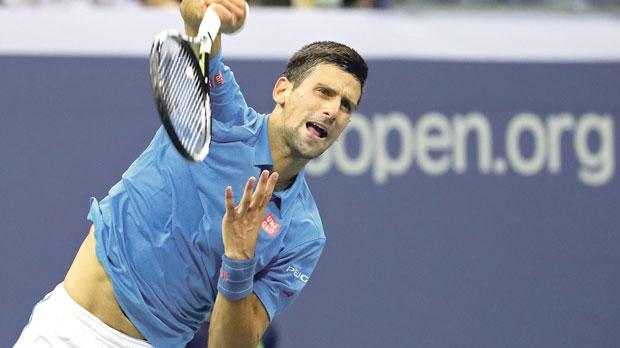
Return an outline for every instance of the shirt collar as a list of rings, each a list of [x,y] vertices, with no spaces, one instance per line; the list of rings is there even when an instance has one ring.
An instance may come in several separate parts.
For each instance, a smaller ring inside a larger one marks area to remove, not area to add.
[[[301,193],[302,188],[305,182],[304,174],[304,170],[301,170],[297,175],[293,184],[283,191],[274,192],[273,196],[280,198],[281,202],[281,211],[283,216],[286,215],[290,207],[292,206],[296,199]]]

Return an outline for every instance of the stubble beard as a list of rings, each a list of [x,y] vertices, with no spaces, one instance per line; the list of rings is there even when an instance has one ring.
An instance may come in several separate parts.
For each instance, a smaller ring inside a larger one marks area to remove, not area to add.
[[[284,142],[288,148],[290,153],[293,158],[305,159],[306,160],[311,160],[320,156],[327,149],[316,149],[310,148],[305,144],[303,142],[298,129],[302,128],[301,132],[305,130],[305,124],[303,124],[297,128],[285,128],[281,130],[281,135],[284,140]]]

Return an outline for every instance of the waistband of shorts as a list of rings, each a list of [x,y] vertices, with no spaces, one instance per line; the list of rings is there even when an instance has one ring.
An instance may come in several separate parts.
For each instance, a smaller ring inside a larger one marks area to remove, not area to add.
[[[124,347],[126,346],[152,348],[152,346],[146,341],[129,336],[112,328],[83,308],[70,297],[64,287],[64,282],[60,282],[51,293],[50,299],[54,299],[63,305],[75,315],[75,318],[81,321],[85,325],[92,329],[94,333],[100,335],[102,339],[112,344]]]

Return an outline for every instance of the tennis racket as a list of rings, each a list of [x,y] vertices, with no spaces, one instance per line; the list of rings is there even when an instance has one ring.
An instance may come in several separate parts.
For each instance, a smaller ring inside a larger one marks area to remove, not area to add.
[[[154,40],[149,57],[150,77],[155,101],[162,124],[175,147],[182,156],[192,161],[198,162],[204,160],[208,154],[211,137],[211,119],[210,92],[208,80],[209,72],[208,64],[211,47],[221,26],[221,21],[211,4],[205,13],[196,37],[189,37],[174,30],[163,31]],[[199,45],[200,62],[193,49],[193,45]]]

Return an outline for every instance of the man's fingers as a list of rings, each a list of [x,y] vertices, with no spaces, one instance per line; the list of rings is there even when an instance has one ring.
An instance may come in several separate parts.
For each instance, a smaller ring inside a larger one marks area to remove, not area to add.
[[[250,205],[251,204],[252,190],[256,179],[252,176],[253,177],[250,177],[246,183],[241,201],[239,205],[238,213],[240,214],[244,214],[247,209]]]
[[[235,211],[233,194],[232,189],[230,186],[226,188],[226,211],[229,216],[239,216],[247,213],[249,209],[261,211],[267,206],[270,199],[278,179],[279,174],[275,172],[270,174],[268,170],[263,170],[260,175],[255,189],[253,190],[255,182],[257,181],[255,177],[250,177],[246,183],[241,200]]]
[[[263,181],[259,191],[257,186],[257,194],[255,204],[260,209],[264,209],[268,204],[271,197],[279,176],[279,174],[275,172],[268,175],[268,171],[264,177],[260,177],[265,180]]]
[[[227,186],[225,190],[225,197],[226,215],[231,218],[235,218],[234,209],[235,209],[234,204],[234,198],[233,191],[231,186]]]
[[[256,189],[253,195],[252,194],[252,199],[251,206],[253,207],[258,208],[261,203],[262,203],[263,197],[266,187],[269,176],[269,171],[265,170],[263,171],[262,171],[257,184]]]
[[[242,19],[245,13],[245,1],[231,0],[223,0],[223,4],[225,4],[230,11],[235,15],[237,19]]]
[[[227,7],[223,5],[221,1],[216,2],[218,5],[214,7],[214,10],[218,15],[222,23],[222,24],[227,23],[233,21],[234,17],[234,15]]]
[[[279,177],[279,175],[277,172],[273,172],[270,177],[268,182],[268,186],[269,194],[273,193],[273,191],[275,188],[275,186]]]
[[[278,172],[273,172],[269,177],[268,181],[266,186],[265,193],[263,200],[262,205],[265,206],[267,205],[271,197],[279,176]]]
[[[242,19],[245,14],[245,1],[233,0],[205,0],[206,2],[215,3],[222,7],[223,7],[238,19]]]

